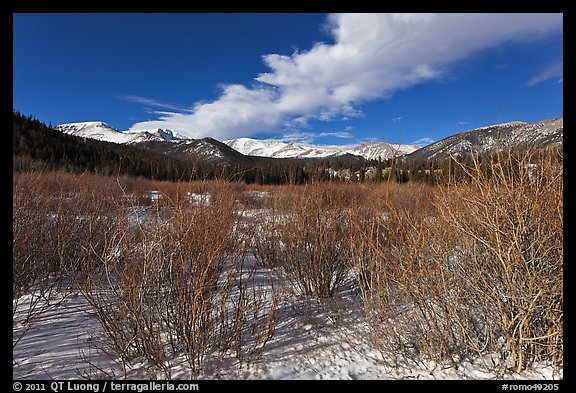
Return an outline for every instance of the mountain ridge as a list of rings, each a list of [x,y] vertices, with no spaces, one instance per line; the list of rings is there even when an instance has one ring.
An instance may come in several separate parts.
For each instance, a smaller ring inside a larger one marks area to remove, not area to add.
[[[405,159],[433,159],[453,157],[461,157],[468,154],[480,154],[500,150],[530,148],[543,148],[548,146],[563,145],[563,117],[546,119],[531,123],[518,121],[482,127],[455,134],[433,143],[404,156]]]
[[[263,140],[248,138],[240,138],[221,141],[211,138],[192,139],[171,130],[158,129],[131,131],[120,131],[101,121],[69,123],[59,125],[53,128],[68,134],[122,144],[131,144],[182,158],[189,155],[196,159],[202,159],[212,161],[247,162],[256,157],[302,159],[333,158],[351,155],[367,160],[385,160],[397,157],[405,159],[432,159],[454,157],[474,153],[484,153],[492,150],[513,148],[540,147],[563,144],[563,117],[546,119],[532,123],[517,121],[480,127],[455,134],[423,147],[415,145],[393,144],[382,142],[365,142],[357,145],[341,146],[328,146],[282,142],[274,139]]]
[[[241,138],[219,141],[212,138],[208,139],[224,144],[246,156],[253,156],[275,158],[329,158],[341,156],[348,154],[361,157],[367,160],[382,160],[410,153],[416,150],[421,146],[402,144],[392,144],[384,142],[364,142],[357,145],[347,146],[332,146],[294,143],[288,143],[270,139],[266,140],[261,140],[249,138]],[[157,149],[167,151],[175,147],[167,145],[161,149],[157,142],[170,142],[180,145],[176,150],[185,151],[182,147],[184,143],[191,144],[195,141],[205,140],[208,138],[195,139],[185,137],[174,131],[160,128],[153,130],[121,131],[101,121],[92,121],[61,124],[53,128],[68,134],[120,144],[143,144],[147,146],[153,146]],[[221,152],[224,148],[219,145],[215,152]],[[196,146],[199,142],[194,142]]]
[[[125,144],[137,143],[156,140],[157,141],[176,141],[186,139],[174,131],[160,128],[156,129],[132,131],[121,131],[101,121],[91,121],[89,122],[78,122],[62,124],[55,126],[54,128],[65,133],[82,137],[95,139],[114,143]]]
[[[397,156],[407,154],[416,150],[421,147],[414,145],[391,144],[384,142],[364,142],[357,145],[349,146],[329,146],[306,144],[290,143],[273,140],[260,140],[249,138],[236,138],[238,139],[224,140],[223,142],[238,151],[246,155],[276,158],[320,158],[335,157],[350,154],[362,157],[367,160],[383,160]]]

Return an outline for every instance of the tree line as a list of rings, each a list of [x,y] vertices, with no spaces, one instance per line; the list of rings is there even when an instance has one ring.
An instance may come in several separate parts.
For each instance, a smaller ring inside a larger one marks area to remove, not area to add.
[[[367,160],[349,155],[317,159],[280,159],[254,156],[250,162],[213,162],[190,156],[186,158],[176,157],[142,148],[74,136],[56,130],[30,115],[13,110],[13,170],[26,171],[34,169],[59,170],[77,173],[86,172],[111,176],[126,175],[157,180],[178,181],[223,179],[251,184],[293,184],[297,185],[331,181],[332,182],[374,183],[389,182],[403,183],[410,182],[421,182],[429,184],[440,184],[450,182],[470,181],[471,177],[468,169],[478,161],[486,173],[490,171],[493,163],[499,159],[498,153],[443,159],[410,159],[405,156],[383,160]]]

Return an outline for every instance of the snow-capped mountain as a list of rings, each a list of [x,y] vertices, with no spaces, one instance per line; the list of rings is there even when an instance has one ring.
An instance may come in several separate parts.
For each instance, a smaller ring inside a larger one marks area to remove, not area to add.
[[[518,121],[497,125],[482,127],[450,136],[423,148],[417,145],[391,144],[383,142],[367,142],[353,146],[324,146],[308,144],[287,143],[276,140],[260,140],[248,138],[231,139],[220,142],[210,138],[194,139],[183,136],[174,131],[161,129],[120,131],[103,122],[89,122],[62,124],[54,128],[68,134],[122,144],[131,144],[179,156],[187,154],[198,157],[219,159],[223,156],[235,161],[239,160],[244,161],[251,156],[277,158],[323,158],[350,155],[370,160],[375,159],[386,159],[399,156],[417,159],[441,158],[472,153],[481,153],[499,148],[543,147],[552,144],[561,145],[563,141],[563,118],[527,123]]]
[[[64,124],[56,126],[55,129],[59,130],[65,133],[81,137],[121,144],[131,144],[150,141],[179,141],[186,139],[174,131],[161,129],[130,131],[120,131],[101,121],[93,122],[81,122]]]
[[[270,140],[266,141],[247,138],[237,138],[239,139],[225,140],[222,142],[243,154],[248,155],[270,157],[284,158],[283,155],[282,150],[286,148],[288,144],[282,142]]]
[[[368,159],[385,159],[411,153],[420,147],[413,145],[391,144],[383,142],[367,142],[354,146],[322,146],[307,144],[286,143],[274,140],[259,140],[248,138],[239,138],[223,141],[223,143],[244,155],[277,158],[321,158],[341,156],[350,154]],[[189,144],[197,140],[185,137],[173,131],[161,129],[120,131],[101,121],[82,122],[57,125],[55,129],[73,135],[121,144],[138,144],[152,142],[175,142],[181,145],[178,150],[184,151],[183,142]],[[212,143],[210,143],[212,151],[220,155],[221,148],[215,149]],[[201,143],[193,143],[194,149],[198,149]],[[172,150],[174,147],[168,147],[162,150]],[[204,152],[203,156],[208,156],[208,152]],[[158,148],[157,144],[153,145]]]
[[[472,153],[481,153],[499,150],[526,148],[542,148],[547,146],[563,144],[563,118],[548,119],[532,123],[528,123],[516,121],[502,124],[482,127],[450,136],[416,151],[405,158],[421,159],[444,158],[452,156],[461,156]]]
[[[101,121],[94,122],[85,122],[71,123],[59,125],[53,128],[62,132],[80,137],[95,139],[108,142],[131,145],[161,153],[181,159],[228,162],[245,162],[251,160],[220,141],[210,138],[194,139],[186,137],[174,131],[165,129],[149,129],[120,131]]]
[[[390,144],[383,142],[366,142],[356,146],[322,146],[291,143],[286,143],[274,140],[259,140],[248,138],[237,138],[239,139],[226,140],[222,142],[245,155],[278,158],[319,158],[332,157],[350,154],[362,157],[366,159],[385,159],[401,155],[410,153],[420,148],[419,146],[413,145]]]
[[[403,144],[391,144],[384,142],[365,142],[345,152],[363,157],[369,160],[374,159],[380,159],[382,160],[411,153],[421,148],[420,146]]]

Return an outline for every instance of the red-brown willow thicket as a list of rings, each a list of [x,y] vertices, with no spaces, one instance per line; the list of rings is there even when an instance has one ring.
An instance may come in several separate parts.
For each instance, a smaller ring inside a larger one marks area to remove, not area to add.
[[[538,362],[563,364],[563,167],[561,151],[553,150],[544,152],[500,153],[489,161],[473,159],[459,165],[459,173],[465,173],[466,182],[448,178],[440,185],[389,182],[378,184],[319,183],[300,186],[260,186],[226,182],[162,182],[124,177],[116,178],[48,172],[14,173],[13,187],[13,328],[34,324],[34,319],[48,308],[58,306],[67,290],[79,291],[87,298],[107,337],[107,347],[125,371],[143,358],[152,368],[168,378],[178,357],[185,356],[193,377],[203,370],[206,360],[235,356],[240,366],[254,362],[266,348],[281,317],[280,304],[288,295],[325,301],[339,296],[346,281],[353,280],[372,342],[387,363],[396,366],[430,362],[455,366],[466,360],[483,362],[487,370],[520,372]]]
[[[372,329],[374,341],[390,362],[432,360],[456,365],[464,359],[481,359],[488,369],[505,370],[510,367],[519,372],[537,361],[548,361],[560,366],[563,360],[563,174],[561,153],[540,154],[529,152],[522,154],[502,153],[488,167],[475,159],[471,166],[463,167],[472,181],[464,183],[452,183],[435,189],[431,199],[423,198],[421,193],[405,194],[410,204],[395,205],[383,189],[379,191],[387,213],[384,217],[374,213],[350,218],[359,237],[352,241],[351,261],[357,268],[367,318]]]

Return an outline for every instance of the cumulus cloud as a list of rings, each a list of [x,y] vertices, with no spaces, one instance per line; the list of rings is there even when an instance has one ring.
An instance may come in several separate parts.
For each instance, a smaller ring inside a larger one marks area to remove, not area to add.
[[[198,103],[187,112],[161,115],[158,120],[134,124],[131,129],[139,129],[160,127],[173,129],[192,137],[212,136],[216,138],[227,139],[263,132],[281,132],[284,125],[307,124],[308,118],[327,121],[362,116],[361,105],[372,100],[390,97],[399,90],[442,77],[449,65],[483,49],[512,40],[528,40],[555,30],[562,30],[562,14],[452,14],[333,14],[328,17],[328,28],[333,38],[334,43],[318,43],[306,51],[295,51],[292,55],[266,54],[262,58],[269,71],[256,76],[253,86],[233,85],[223,86],[221,96],[214,101]]]

